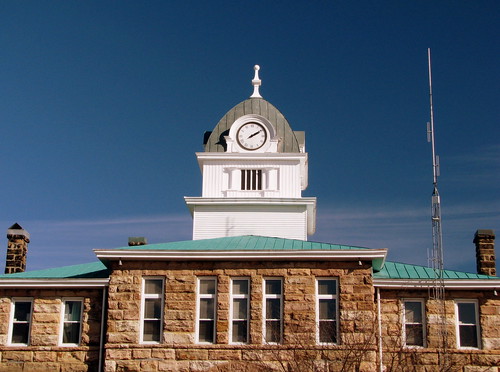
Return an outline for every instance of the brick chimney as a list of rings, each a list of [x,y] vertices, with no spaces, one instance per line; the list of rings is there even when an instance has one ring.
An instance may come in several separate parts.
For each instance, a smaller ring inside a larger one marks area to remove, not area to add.
[[[485,275],[496,276],[495,257],[494,245],[495,235],[493,230],[480,229],[476,231],[473,242],[474,242],[476,246],[476,250],[477,272]]]
[[[147,239],[144,237],[129,237],[128,240],[128,246],[138,246],[147,245]]]
[[[30,241],[30,237],[29,233],[25,230],[17,223],[16,223],[7,230],[7,237],[8,241],[5,274],[15,273],[20,272],[24,272],[26,268],[26,261],[28,248],[28,244]]]

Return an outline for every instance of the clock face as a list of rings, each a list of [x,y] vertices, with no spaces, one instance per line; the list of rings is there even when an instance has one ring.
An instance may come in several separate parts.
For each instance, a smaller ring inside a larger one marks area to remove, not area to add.
[[[267,133],[264,127],[258,123],[250,122],[243,125],[238,129],[237,136],[238,143],[244,148],[248,150],[256,150],[262,147],[265,143],[267,139]]]

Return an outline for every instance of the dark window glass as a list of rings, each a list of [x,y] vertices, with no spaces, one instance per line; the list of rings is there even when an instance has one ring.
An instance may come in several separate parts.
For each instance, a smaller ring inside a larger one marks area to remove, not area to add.
[[[29,342],[29,337],[31,317],[31,310],[32,304],[28,301],[15,301],[14,304],[14,314],[12,328],[12,332],[11,343],[16,344],[23,344],[27,345]]]

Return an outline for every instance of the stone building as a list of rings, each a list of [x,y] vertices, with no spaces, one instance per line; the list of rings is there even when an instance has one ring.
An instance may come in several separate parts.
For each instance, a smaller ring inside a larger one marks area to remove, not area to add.
[[[307,157],[304,132],[295,132],[280,111],[260,96],[258,69],[256,65],[253,96],[231,109],[204,138],[205,151],[196,154],[203,176],[202,196],[184,198],[193,216],[193,240],[160,244],[146,244],[145,239],[131,238],[127,247],[94,250],[97,260],[93,263],[28,272],[24,272],[29,234],[17,223],[8,230],[7,274],[0,276],[0,371],[394,371],[407,370],[436,371],[497,371],[500,364],[500,278],[495,276],[494,231],[478,229],[475,238],[478,274],[446,270],[442,274],[445,300],[437,300],[431,295],[436,283],[435,272],[430,268],[386,261],[387,250],[313,242],[306,240],[315,230],[316,198],[302,198],[301,193],[307,186]]]

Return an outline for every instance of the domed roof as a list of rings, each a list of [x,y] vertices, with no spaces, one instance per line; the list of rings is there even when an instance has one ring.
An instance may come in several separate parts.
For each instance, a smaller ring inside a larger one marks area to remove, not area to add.
[[[275,106],[262,98],[249,98],[235,106],[225,114],[215,127],[213,131],[207,134],[208,138],[204,142],[206,152],[226,152],[226,142],[224,137],[228,135],[231,125],[239,118],[245,115],[252,114],[259,115],[267,119],[272,124],[279,139],[278,151],[286,153],[299,153],[300,149],[297,137],[284,116]]]

